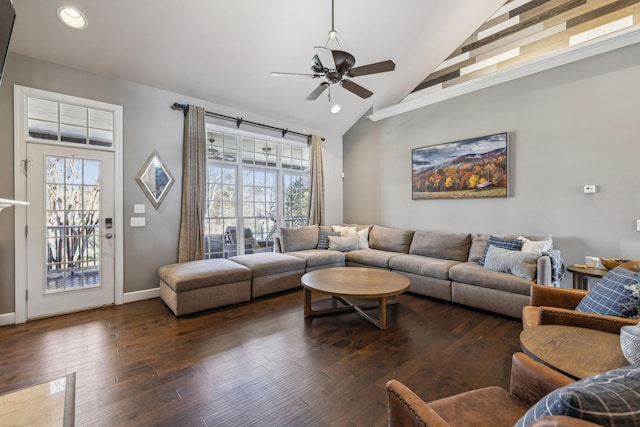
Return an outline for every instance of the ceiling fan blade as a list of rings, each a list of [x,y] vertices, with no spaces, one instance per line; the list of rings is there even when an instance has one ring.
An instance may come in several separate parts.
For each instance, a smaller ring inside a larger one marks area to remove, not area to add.
[[[388,60],[353,68],[349,71],[348,76],[355,77],[364,75],[373,74],[391,71],[395,70],[395,64],[392,60]]]
[[[310,101],[315,100],[326,90],[329,85],[327,82],[323,82],[313,91],[305,98]]]
[[[310,78],[314,79],[317,78],[322,77],[322,75],[316,74],[294,73],[288,73],[272,72],[269,76],[276,77],[295,77]]]
[[[313,72],[316,73],[322,74],[324,72],[324,68],[320,59],[318,55],[314,55],[314,56],[311,61],[311,67],[310,67]]]
[[[333,58],[336,65],[336,70],[342,75],[348,72],[355,64],[355,60],[354,56],[347,52],[339,50],[333,50],[332,53]]]
[[[368,98],[374,94],[367,89],[357,84],[350,80],[345,80],[340,81],[340,85],[347,90],[364,99]]]
[[[318,56],[322,66],[326,69],[333,70],[331,69],[336,69],[336,66],[332,51],[333,50],[323,47],[315,47],[316,51],[316,56]]]

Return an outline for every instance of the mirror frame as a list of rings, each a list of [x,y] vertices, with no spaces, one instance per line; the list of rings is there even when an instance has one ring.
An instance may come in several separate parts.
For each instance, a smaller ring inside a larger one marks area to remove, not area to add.
[[[156,150],[154,150],[143,165],[136,176],[135,179],[145,194],[156,210],[157,210],[169,191],[175,180],[173,176],[165,164],[160,157]],[[146,174],[151,166],[156,161],[162,168],[168,177],[168,181],[159,197],[156,197],[143,178]]]

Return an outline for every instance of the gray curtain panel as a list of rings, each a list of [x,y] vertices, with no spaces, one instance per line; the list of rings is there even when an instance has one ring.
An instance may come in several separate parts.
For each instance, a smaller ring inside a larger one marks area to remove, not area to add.
[[[183,147],[182,201],[178,254],[178,262],[183,262],[204,259],[204,220],[206,173],[206,142],[205,109],[201,107],[190,105],[185,117]]]
[[[324,178],[322,147],[322,140],[320,136],[315,135],[311,135],[310,142],[311,177],[310,208],[308,225],[324,225],[325,221],[324,184]]]

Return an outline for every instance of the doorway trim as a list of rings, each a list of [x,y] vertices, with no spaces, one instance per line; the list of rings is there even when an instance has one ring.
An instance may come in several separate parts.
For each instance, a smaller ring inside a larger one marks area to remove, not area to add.
[[[27,200],[27,186],[25,170],[26,146],[25,136],[26,129],[27,105],[26,98],[30,96],[47,98],[78,105],[90,104],[114,112],[113,144],[115,165],[114,176],[114,244],[114,261],[115,265],[114,278],[114,301],[117,306],[124,303],[124,259],[123,188],[123,110],[122,106],[18,85],[14,85],[14,191],[16,200]],[[26,233],[27,221],[26,211],[16,211],[14,215],[15,225],[15,323],[25,323],[27,319],[27,285],[28,253]]]

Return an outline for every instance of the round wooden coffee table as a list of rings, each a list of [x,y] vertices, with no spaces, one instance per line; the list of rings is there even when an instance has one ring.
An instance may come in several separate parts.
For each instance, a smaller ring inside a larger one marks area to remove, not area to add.
[[[410,283],[408,278],[400,274],[381,269],[353,267],[338,267],[317,270],[304,274],[301,280],[304,291],[304,317],[339,313],[352,310],[357,311],[361,316],[381,329],[386,329],[386,314],[387,298],[399,295],[409,289]],[[343,306],[317,310],[312,309],[312,292],[330,295],[343,304]],[[379,312],[378,320],[370,316],[363,311],[371,307],[357,304],[347,298],[368,299],[377,299]]]

